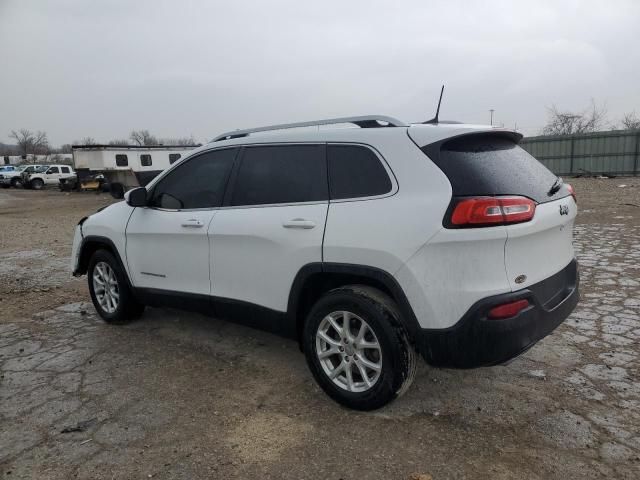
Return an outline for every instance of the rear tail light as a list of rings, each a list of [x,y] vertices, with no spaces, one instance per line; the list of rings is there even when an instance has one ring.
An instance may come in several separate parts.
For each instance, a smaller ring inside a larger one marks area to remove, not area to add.
[[[518,196],[504,196],[500,197],[477,197],[461,199],[456,205],[451,215],[451,225],[458,228],[471,227],[475,227],[510,224],[525,222],[531,220],[535,214],[536,203],[529,198]]]
[[[576,203],[577,203],[577,198],[575,190],[573,186],[569,184],[565,185],[567,186],[568,190]]]
[[[488,316],[491,319],[504,319],[513,317],[529,306],[529,300],[523,299],[496,306],[489,311]]]

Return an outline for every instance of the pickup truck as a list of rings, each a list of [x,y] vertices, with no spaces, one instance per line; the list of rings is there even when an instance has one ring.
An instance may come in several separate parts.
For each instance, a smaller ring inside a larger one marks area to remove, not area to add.
[[[32,172],[23,172],[21,175],[22,182],[25,188],[31,188],[36,190],[40,190],[46,186],[54,186],[58,185],[63,181],[74,181],[77,177],[72,167],[68,165],[50,165],[37,169]]]
[[[15,188],[22,187],[22,173],[32,173],[39,169],[46,168],[49,166],[37,164],[38,165],[4,166],[0,168],[0,185],[4,188],[14,187]]]

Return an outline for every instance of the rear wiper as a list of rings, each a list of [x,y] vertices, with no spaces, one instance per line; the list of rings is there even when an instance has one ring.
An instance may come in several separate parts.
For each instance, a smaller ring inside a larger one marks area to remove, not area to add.
[[[548,192],[548,196],[552,196],[559,191],[563,183],[563,179],[562,178],[558,176]]]

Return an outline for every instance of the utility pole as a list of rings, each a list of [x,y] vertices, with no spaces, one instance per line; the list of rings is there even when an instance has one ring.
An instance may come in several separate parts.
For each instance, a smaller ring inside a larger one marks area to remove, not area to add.
[[[490,125],[493,125],[493,114],[495,110],[493,109],[488,110],[490,111]]]

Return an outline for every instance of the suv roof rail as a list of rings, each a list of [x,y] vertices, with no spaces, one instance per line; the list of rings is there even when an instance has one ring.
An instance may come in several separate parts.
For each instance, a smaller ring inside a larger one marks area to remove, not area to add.
[[[381,115],[369,115],[365,116],[344,117],[286,124],[274,125],[234,131],[224,133],[214,138],[212,142],[244,137],[254,133],[287,129],[316,126],[346,123],[354,124],[362,128],[397,127],[406,127],[408,125],[401,121],[392,117]]]

